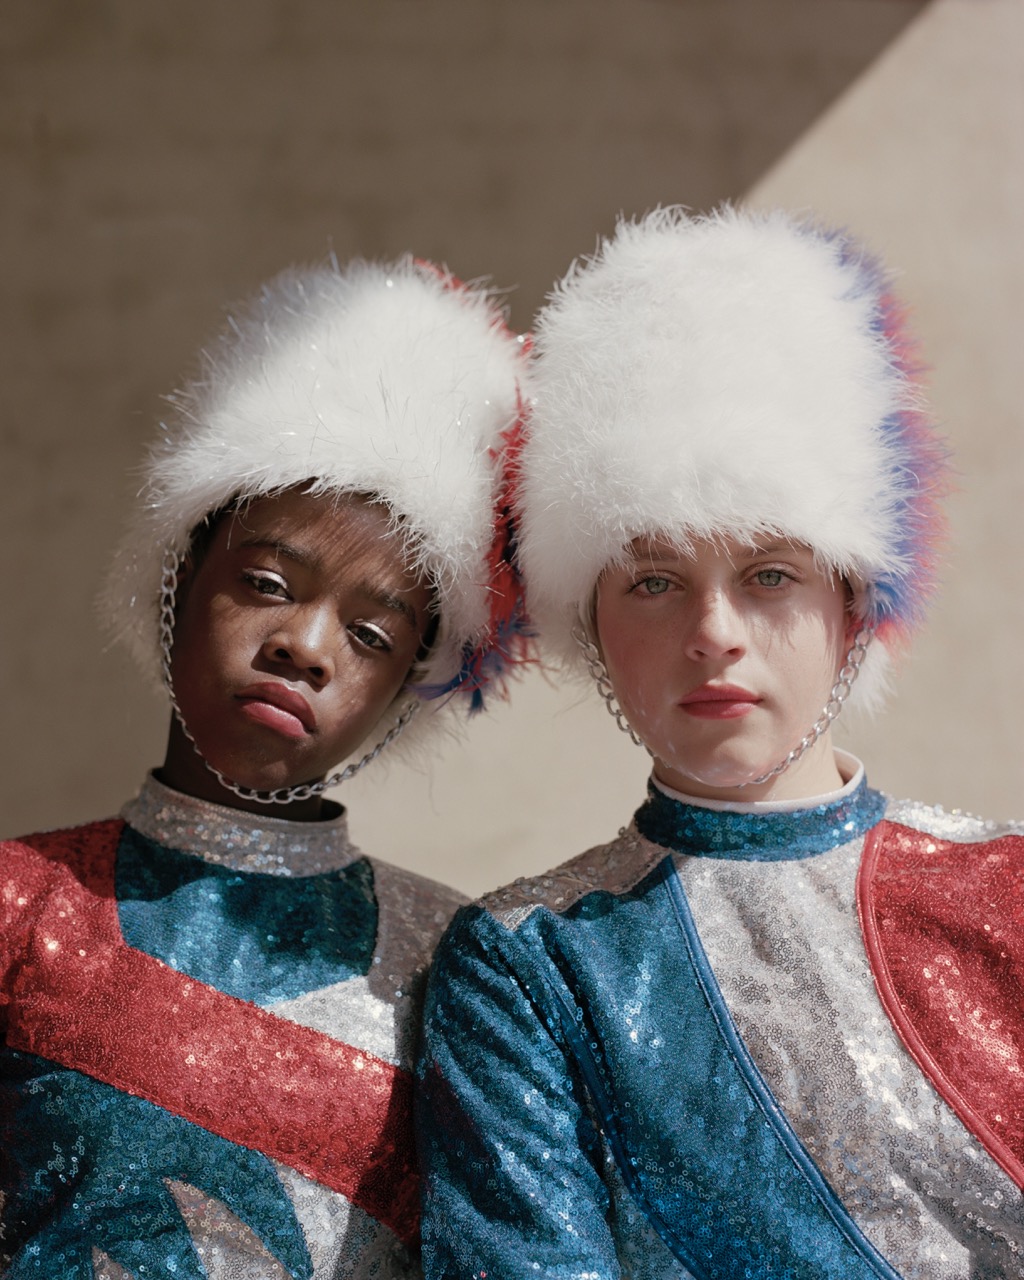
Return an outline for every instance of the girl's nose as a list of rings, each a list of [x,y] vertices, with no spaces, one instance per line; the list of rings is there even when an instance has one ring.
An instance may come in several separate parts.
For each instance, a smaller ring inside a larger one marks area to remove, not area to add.
[[[268,637],[263,646],[264,656],[277,665],[291,666],[297,672],[310,678],[319,685],[325,685],[333,678],[336,668],[336,624],[320,610],[297,610]]]
[[[697,660],[719,659],[725,657],[736,658],[742,656],[746,648],[746,638],[742,619],[726,593],[720,590],[712,590],[694,597],[691,624],[685,643],[688,655]]]

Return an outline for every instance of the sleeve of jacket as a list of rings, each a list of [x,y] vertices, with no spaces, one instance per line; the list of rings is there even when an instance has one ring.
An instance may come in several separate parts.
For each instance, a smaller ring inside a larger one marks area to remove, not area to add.
[[[28,844],[22,841],[0,841],[0,1038],[6,1038],[11,1007],[27,949],[38,904],[56,878],[50,863]]]
[[[621,1275],[607,1222],[608,1194],[600,1175],[601,1148],[571,1056],[564,1047],[545,972],[546,959],[536,934],[525,940],[478,907],[468,907],[458,913],[436,954],[426,1001],[424,1042],[419,1071],[419,1140],[424,1179],[423,1249],[426,1280],[509,1280],[544,1277],[562,1280],[613,1280]]]

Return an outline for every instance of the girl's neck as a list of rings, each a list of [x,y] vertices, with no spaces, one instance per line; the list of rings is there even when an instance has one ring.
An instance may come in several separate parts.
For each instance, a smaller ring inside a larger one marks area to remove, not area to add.
[[[172,716],[163,766],[153,772],[160,783],[187,796],[230,809],[295,822],[322,822],[328,815],[323,797],[318,795],[288,804],[265,804],[238,796],[220,783],[182,731],[176,717]]]
[[[835,786],[827,790],[793,796],[771,796],[762,798],[726,799],[694,795],[674,788],[659,779],[655,770],[652,780],[655,787],[664,794],[685,804],[723,811],[756,813],[761,812],[793,812],[835,802],[854,792],[864,776],[864,766],[854,755],[833,747]]]

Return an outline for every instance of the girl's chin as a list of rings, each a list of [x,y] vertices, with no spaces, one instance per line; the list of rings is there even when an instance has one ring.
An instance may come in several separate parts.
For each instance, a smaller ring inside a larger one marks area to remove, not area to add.
[[[687,794],[708,798],[737,799],[741,797],[724,794],[732,791],[743,792],[756,779],[762,776],[771,769],[779,757],[767,761],[731,760],[669,762],[656,756],[655,775],[662,782],[674,790]]]
[[[230,780],[244,789],[266,794],[276,791],[289,790],[303,786],[310,785],[320,780],[318,777],[298,776],[287,774],[276,774],[272,777],[251,775],[246,778],[238,778],[226,773]]]
[[[229,757],[222,761],[208,760],[209,764],[234,784],[247,791],[253,791],[263,794],[295,787],[316,781],[320,775],[312,774],[307,770],[290,769],[277,764],[255,768],[251,761],[240,762]]]
[[[783,746],[739,756],[708,758],[666,759],[655,754],[655,775],[663,784],[680,793],[700,798],[743,803],[766,800],[788,800],[827,794],[843,785],[844,780],[837,768],[829,735],[825,734],[792,767],[772,773],[790,748]],[[755,779],[766,779],[755,785]]]

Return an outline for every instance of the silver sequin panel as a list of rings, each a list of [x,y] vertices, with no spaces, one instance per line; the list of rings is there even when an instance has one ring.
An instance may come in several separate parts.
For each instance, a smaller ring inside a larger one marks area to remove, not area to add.
[[[703,945],[745,1043],[803,1142],[864,1232],[907,1280],[995,1280],[1024,1276],[1024,1205],[1020,1192],[929,1085],[897,1037],[877,998],[861,937],[855,905],[855,882],[862,846],[860,839],[828,853],[800,861],[764,863],[684,857],[677,860]],[[977,820],[902,802],[891,807],[888,817],[949,839],[978,840],[998,833]]]
[[[273,1013],[356,1046],[407,1070],[413,1069],[426,975],[432,954],[448,921],[464,900],[455,890],[370,858],[378,904],[378,934],[369,973],[269,1006]]]

